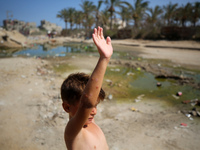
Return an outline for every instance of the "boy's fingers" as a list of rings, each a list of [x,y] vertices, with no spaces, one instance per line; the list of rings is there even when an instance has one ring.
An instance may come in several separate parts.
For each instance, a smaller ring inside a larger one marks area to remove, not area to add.
[[[98,26],[97,35],[99,38],[100,34],[100,27]]]
[[[97,35],[97,30],[98,29],[94,28],[94,33],[96,37]]]
[[[111,43],[111,38],[109,37],[106,38],[106,42],[109,46]]]
[[[104,38],[103,35],[103,28],[101,28],[100,32],[100,36],[102,40]]]
[[[93,38],[93,42],[95,43],[96,46],[96,35],[94,34],[92,34]]]

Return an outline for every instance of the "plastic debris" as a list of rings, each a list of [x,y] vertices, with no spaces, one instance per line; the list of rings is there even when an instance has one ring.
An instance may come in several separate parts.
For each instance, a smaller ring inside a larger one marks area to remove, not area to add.
[[[182,128],[183,127],[187,127],[187,124],[185,123],[181,123]]]
[[[193,117],[192,119],[191,114],[184,114],[191,120],[193,120]]]
[[[159,68],[161,65],[162,64],[158,64]]]
[[[200,117],[200,112],[198,111],[196,111],[198,117]]]
[[[137,71],[140,71],[142,69],[139,67],[138,66]]]
[[[21,75],[21,78],[26,78],[26,76],[25,75]]]
[[[109,94],[108,97],[109,100],[112,100],[113,99],[113,95],[111,94]]]
[[[143,94],[138,96],[137,97],[135,100],[136,103],[142,100],[142,98],[146,95]]]
[[[179,97],[173,94],[172,96],[176,99],[179,99]]]
[[[139,111],[139,110],[133,107],[130,109],[135,112],[138,111]]]
[[[113,81],[109,79],[108,79],[104,80],[109,83]]]
[[[113,84],[112,80],[106,79],[105,81],[107,82],[109,86],[112,86]]]
[[[191,117],[191,114],[185,114],[188,118]]]
[[[157,84],[157,87],[163,86],[162,85],[159,81]]]
[[[178,91],[180,92],[176,92],[178,93],[175,95],[180,96],[182,95],[182,92]]]
[[[140,95],[136,98],[141,99],[146,95],[142,94]]]
[[[112,71],[116,72],[120,72],[120,69],[118,68],[114,69],[109,69]]]
[[[136,75],[134,73],[130,72],[129,73],[128,71],[127,76],[131,76]]]
[[[135,99],[135,101],[136,103],[142,100],[139,99]]]
[[[200,99],[199,101],[196,97],[196,99],[188,100],[181,102],[184,104],[188,104],[189,102],[192,106],[199,105],[200,105]]]

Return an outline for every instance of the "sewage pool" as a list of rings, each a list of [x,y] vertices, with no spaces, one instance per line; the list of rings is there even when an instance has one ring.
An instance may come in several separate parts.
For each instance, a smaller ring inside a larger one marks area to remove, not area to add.
[[[180,101],[189,100],[193,99],[200,98],[200,90],[192,87],[188,85],[181,85],[177,84],[175,80],[169,79],[155,79],[154,75],[150,73],[136,70],[130,68],[124,67],[120,67],[116,66],[116,68],[108,68],[105,77],[110,80],[112,79],[113,85],[111,86],[105,86],[109,93],[113,94],[115,99],[119,99],[124,98],[133,99],[137,98],[137,96],[141,95],[145,95],[145,97],[149,97],[155,99],[161,99],[175,103],[180,103]],[[0,49],[0,57],[16,57],[20,56],[27,57],[40,57],[44,58],[49,57],[65,57],[69,55],[76,55],[77,53],[80,55],[90,54],[91,55],[98,56],[96,48],[94,44],[74,43],[69,43],[61,46],[57,46],[53,47],[47,44],[41,45],[34,45],[30,48],[22,49],[12,49],[8,50]],[[133,55],[127,52],[115,51],[112,57],[114,59],[138,59],[136,55]],[[197,72],[187,73],[187,70],[183,75],[194,78],[195,82],[200,83],[200,74]],[[184,94],[180,97],[177,97],[176,94],[179,90]],[[158,82],[162,84],[162,86],[158,87],[156,85]],[[114,70],[118,69],[118,71],[112,71]],[[144,60],[147,61],[149,60]],[[127,75],[130,74],[132,75]]]

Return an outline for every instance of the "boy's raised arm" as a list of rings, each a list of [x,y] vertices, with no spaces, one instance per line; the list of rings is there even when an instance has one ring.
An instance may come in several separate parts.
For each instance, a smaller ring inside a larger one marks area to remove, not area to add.
[[[69,137],[74,138],[80,131],[87,120],[92,110],[92,108],[96,106],[99,94],[102,84],[105,72],[108,64],[113,52],[113,50],[110,37],[108,37],[105,41],[103,34],[103,29],[99,27],[98,28],[97,30],[95,27],[93,35],[93,40],[97,48],[100,55],[98,62],[85,88],[80,100],[80,104],[78,110],[75,115],[69,122],[67,126],[67,133]]]

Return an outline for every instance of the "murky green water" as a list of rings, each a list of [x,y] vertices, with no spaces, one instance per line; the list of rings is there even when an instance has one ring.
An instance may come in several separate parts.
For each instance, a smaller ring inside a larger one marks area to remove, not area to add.
[[[110,86],[108,81],[108,83],[105,82],[106,86],[106,88],[111,89],[111,93],[114,93],[113,97],[117,96],[117,99],[126,99],[127,97],[131,100],[134,101],[138,96],[143,95],[142,97],[145,98],[164,100],[174,104],[179,103],[185,100],[189,100],[199,98],[200,96],[200,91],[188,85],[179,85],[177,81],[172,79],[156,79],[153,74],[146,72],[132,69],[124,67],[117,67],[113,68],[108,68],[105,77],[109,82],[110,79],[113,83]],[[178,96],[175,94],[180,91],[182,92],[182,96]],[[157,87],[157,83],[161,83],[161,86]],[[199,79],[199,74],[198,77]]]
[[[133,100],[137,99],[141,94],[143,98],[158,99],[168,101],[174,104],[182,102],[180,101],[195,99],[197,98],[200,99],[200,91],[188,85],[179,85],[176,80],[168,79],[156,79],[153,74],[139,70],[135,70],[131,68],[117,66],[115,67],[109,67],[106,72],[104,84],[107,93],[113,95],[113,99],[117,100],[120,99]],[[64,57],[72,55],[76,55],[78,52],[78,55],[84,55],[88,54],[98,56],[96,48],[93,44],[73,43],[69,43],[62,46],[53,47],[48,45],[33,45],[32,48],[22,49],[23,50],[12,49],[10,50],[0,49],[0,57],[16,57],[20,56],[27,57]],[[137,57],[137,53],[132,52],[128,50],[126,51],[118,50],[116,49],[112,57],[114,59],[122,59],[146,61],[152,64],[152,60],[145,59]],[[198,71],[188,70],[184,68],[180,68],[181,72],[183,75],[194,79],[195,82],[200,83],[200,74]],[[159,60],[153,60],[154,63],[162,63],[163,66],[168,65],[167,62]],[[182,96],[176,96],[176,93],[180,91],[183,93]],[[157,85],[158,81],[162,86],[158,87]],[[176,74],[180,74],[180,71],[177,71]]]

